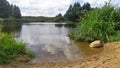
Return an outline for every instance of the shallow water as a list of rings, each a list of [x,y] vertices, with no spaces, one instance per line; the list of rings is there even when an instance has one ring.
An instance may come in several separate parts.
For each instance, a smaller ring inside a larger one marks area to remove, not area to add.
[[[69,27],[66,26],[68,25],[64,23],[60,24],[60,23],[55,24],[57,23],[41,23],[37,22],[39,23],[26,23],[22,24],[20,29],[15,31],[11,31],[14,35],[16,40],[22,41],[26,43],[27,43],[27,48],[29,48],[34,52],[35,56],[35,58],[31,61],[36,62],[56,62],[69,61],[73,61],[77,60],[82,59],[85,57],[90,56],[95,54],[99,54],[103,49],[97,49],[91,48],[89,47],[89,43],[83,42],[75,42],[69,39],[68,35],[69,31]],[[72,27],[72,23],[71,25],[70,27]],[[9,24],[8,26],[10,26]]]

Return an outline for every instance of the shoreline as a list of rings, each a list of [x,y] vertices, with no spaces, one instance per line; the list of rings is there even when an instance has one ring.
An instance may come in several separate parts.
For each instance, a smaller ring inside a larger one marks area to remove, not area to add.
[[[72,62],[64,62],[50,63],[39,63],[31,64],[27,63],[29,64],[23,63],[19,63],[19,62],[17,63],[13,62],[15,63],[11,63],[2,67],[0,67],[1,68],[27,68],[25,67],[29,68],[27,67],[32,68],[119,68],[120,66],[119,62],[120,64],[120,41],[117,42],[115,42],[105,43],[103,48],[104,48],[103,52],[102,52],[99,54],[98,54],[88,57],[87,58]]]

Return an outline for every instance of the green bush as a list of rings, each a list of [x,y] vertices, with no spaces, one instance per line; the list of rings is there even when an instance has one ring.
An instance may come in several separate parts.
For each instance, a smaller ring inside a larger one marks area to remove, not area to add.
[[[71,31],[70,36],[72,38],[76,40],[92,41],[97,40],[101,40],[103,42],[113,41],[116,40],[116,41],[119,40],[120,36],[118,38],[118,32],[115,30],[119,30],[119,26],[118,24],[120,23],[116,23],[114,19],[116,19],[113,17],[117,16],[114,14],[116,13],[116,9],[111,6],[110,4],[107,4],[101,8],[95,8],[95,9],[91,11],[87,14],[85,16],[77,26],[75,29]]]
[[[27,54],[26,50],[26,46],[25,43],[21,42],[17,42],[12,36],[12,35],[7,34],[3,33],[0,33],[0,64],[3,64],[8,63],[14,59],[16,57],[20,55],[26,55]]]

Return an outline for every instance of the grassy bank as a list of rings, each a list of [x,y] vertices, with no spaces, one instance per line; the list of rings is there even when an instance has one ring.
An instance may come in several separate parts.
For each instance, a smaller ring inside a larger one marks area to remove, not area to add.
[[[0,33],[0,64],[5,64],[10,62],[17,57],[21,55],[26,55],[30,57],[33,57],[33,54],[31,50],[27,49],[26,48],[26,44],[22,42],[18,42],[11,36],[13,35],[2,33]]]
[[[110,3],[106,3],[106,5],[105,5],[101,8],[95,8],[84,15],[84,17],[82,18],[80,23],[78,23],[76,28],[71,31],[70,36],[72,38],[76,40],[88,41],[101,40],[103,42],[107,42],[116,41],[120,40],[120,26],[117,24],[120,24],[120,8],[116,8],[111,5]]]

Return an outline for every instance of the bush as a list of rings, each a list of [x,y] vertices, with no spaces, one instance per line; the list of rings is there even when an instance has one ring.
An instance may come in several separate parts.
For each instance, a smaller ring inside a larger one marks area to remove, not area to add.
[[[76,40],[92,41],[97,40],[101,40],[103,42],[114,41],[115,39],[115,41],[119,40],[120,36],[118,39],[117,37],[119,36],[117,31],[115,31],[119,29],[119,25],[115,25],[120,23],[116,23],[114,19],[116,10],[111,6],[108,4],[105,5],[105,6],[101,8],[97,8],[91,11],[87,14],[85,16],[77,26],[72,32],[71,30],[70,37]]]
[[[16,57],[20,55],[24,55],[27,54],[26,49],[25,43],[21,42],[17,42],[12,36],[12,35],[7,34],[3,33],[0,33],[0,64],[3,64],[8,63]]]

